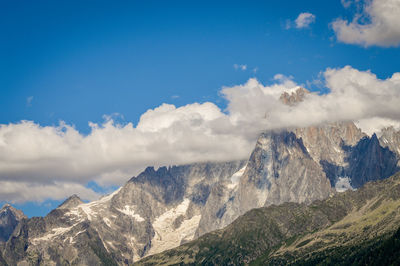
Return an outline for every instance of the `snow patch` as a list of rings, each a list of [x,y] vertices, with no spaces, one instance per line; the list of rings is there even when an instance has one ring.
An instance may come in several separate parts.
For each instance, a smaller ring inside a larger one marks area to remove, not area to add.
[[[139,215],[135,213],[135,212],[131,206],[127,205],[126,206],[125,204],[124,209],[119,209],[117,208],[118,211],[128,216],[129,216],[133,217],[136,221],[141,222],[145,221],[145,219]]]
[[[185,215],[190,203],[190,199],[184,199],[182,203],[175,207],[170,209],[160,216],[154,221],[153,226],[155,234],[151,242],[151,248],[146,256],[158,253],[171,248],[177,247],[181,242],[183,240],[187,241],[192,240],[198,227],[202,215],[196,215],[189,219],[183,220],[178,228],[174,228],[174,222],[179,216]]]
[[[348,177],[339,177],[337,181],[336,180],[335,188],[337,192],[343,192],[349,190],[349,189],[354,191],[355,189],[351,186],[350,182],[350,178]]]
[[[92,216],[94,213],[91,208],[89,204],[91,203],[88,204],[83,204],[79,205],[80,209],[85,213],[89,221],[92,221]]]
[[[111,227],[111,222],[107,217],[103,217],[103,220],[105,224],[109,227]]]
[[[68,213],[68,215],[75,215],[79,217],[80,217],[79,209],[84,213],[89,221],[93,221],[91,219],[99,213],[93,208],[103,208],[108,205],[104,204],[111,200],[113,196],[117,194],[121,189],[123,187],[121,187],[109,195],[103,197],[98,200],[87,203],[83,203],[79,205]]]
[[[32,239],[32,242],[35,243],[41,241],[47,241],[55,237],[62,235],[67,232],[71,230],[76,224],[73,225],[69,227],[63,227],[53,228],[50,233],[44,235],[44,236],[37,238]]]
[[[122,188],[121,186],[120,188],[119,188],[115,191],[108,195],[100,198],[99,200],[93,202],[96,203],[103,203],[111,200],[113,196],[117,194]]]
[[[242,176],[247,166],[246,164],[244,167],[232,175],[230,179],[231,182],[232,183],[228,185],[228,188],[231,189],[236,188],[239,183],[240,179]]]

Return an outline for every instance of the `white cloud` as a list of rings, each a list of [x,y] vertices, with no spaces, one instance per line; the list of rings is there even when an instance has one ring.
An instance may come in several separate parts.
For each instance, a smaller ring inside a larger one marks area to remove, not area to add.
[[[29,182],[0,181],[0,201],[5,201],[13,203],[23,203],[27,201],[42,202],[47,199],[60,200],[65,199],[73,194],[79,194],[83,200],[93,200],[98,199],[100,195],[89,189],[79,184],[73,183],[65,183],[57,182],[53,184],[36,184]]]
[[[233,66],[235,70],[240,70],[245,71],[247,69],[247,65],[243,64],[234,64]]]
[[[371,117],[373,118],[360,119],[362,120],[355,121],[355,123],[358,127],[362,129],[362,131],[371,136],[372,136],[373,133],[378,133],[379,136],[380,131],[382,128],[391,126],[392,127],[396,130],[400,130],[400,121],[386,118],[376,117]]]
[[[33,96],[29,96],[28,98],[27,96],[26,103],[27,107],[31,107],[32,106]]]
[[[354,120],[364,121],[365,128],[384,124],[365,122],[372,118],[378,118],[382,121],[398,122],[400,115],[400,73],[395,73],[389,78],[381,80],[369,71],[360,71],[349,66],[338,69],[328,69],[322,74],[325,85],[331,92],[321,95],[314,93],[306,96],[304,101],[292,107],[282,104],[279,98],[284,91],[293,92],[299,87],[292,77],[276,74],[273,83],[265,86],[253,78],[241,85],[222,88],[221,94],[227,101],[227,109],[223,111],[211,102],[189,104],[181,107],[165,104],[144,113],[135,127],[132,123],[119,123],[114,120],[115,116],[105,117],[105,122],[101,124],[90,123],[91,131],[86,136],[71,126],[61,122],[59,126],[43,126],[31,121],[26,121],[0,125],[0,199],[18,200],[18,194],[21,201],[65,197],[70,194],[77,193],[88,199],[95,197],[96,193],[84,187],[91,180],[103,185],[120,185],[149,165],[164,165],[183,164],[204,161],[222,161],[248,158],[259,133],[264,130],[288,127],[299,127],[331,121]]]
[[[309,27],[310,24],[315,22],[315,15],[307,12],[305,12],[299,14],[295,21],[296,27],[296,28],[301,29],[301,28],[305,28]]]
[[[357,44],[365,47],[372,46],[378,46],[387,47],[400,45],[400,0],[374,0],[370,1],[364,1],[364,5],[361,13],[356,13],[352,21],[345,20],[340,18],[336,19],[332,24],[334,30],[339,41],[350,44]],[[352,3],[348,1],[344,1],[344,6],[347,7]]]
[[[342,5],[346,8],[347,8],[351,6],[353,0],[341,0]]]

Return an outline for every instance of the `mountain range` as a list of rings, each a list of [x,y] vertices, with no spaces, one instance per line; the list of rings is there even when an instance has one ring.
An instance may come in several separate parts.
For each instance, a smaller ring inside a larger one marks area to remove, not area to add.
[[[149,167],[111,194],[89,203],[82,202],[77,195],[73,195],[46,216],[27,219],[22,213],[7,205],[0,211],[0,262],[7,265],[131,265],[136,262],[145,264],[204,263],[213,264],[268,263],[279,264],[322,261],[327,253],[334,259],[340,248],[350,248],[358,243],[365,243],[365,249],[396,237],[398,175],[388,178],[400,170],[400,132],[390,127],[368,137],[353,122],[347,121],[307,127],[266,131],[260,135],[251,154],[247,160],[224,162],[201,162],[193,164],[155,168]],[[307,92],[299,90],[294,93],[281,95],[282,102],[295,105]],[[379,243],[367,237],[370,233],[380,238]]]

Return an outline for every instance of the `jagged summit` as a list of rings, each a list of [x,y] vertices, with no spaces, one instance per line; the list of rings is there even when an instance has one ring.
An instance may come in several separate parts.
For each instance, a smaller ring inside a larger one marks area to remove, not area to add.
[[[66,199],[63,203],[58,206],[58,209],[69,209],[77,206],[83,203],[83,202],[79,197],[78,195],[74,194],[73,195]]]
[[[288,92],[284,92],[280,97],[280,99],[284,104],[292,106],[298,103],[303,101],[306,95],[311,93],[310,91],[304,88],[300,87],[299,88],[289,94]]]

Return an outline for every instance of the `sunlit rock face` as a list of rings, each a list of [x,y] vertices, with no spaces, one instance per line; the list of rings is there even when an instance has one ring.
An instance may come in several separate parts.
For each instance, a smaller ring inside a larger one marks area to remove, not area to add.
[[[395,130],[395,128],[393,127],[387,127],[389,128],[385,128],[381,131],[381,135],[379,139],[380,144],[384,147],[388,147],[391,151],[395,153],[397,157],[397,159],[400,159],[400,130]]]
[[[317,199],[322,199],[328,196],[332,192],[331,187],[320,165],[312,159],[302,142],[293,132],[284,131],[279,133],[271,132],[262,134],[257,143],[242,177],[235,201],[239,208],[241,214],[253,208],[288,202],[292,202],[309,203]]]

